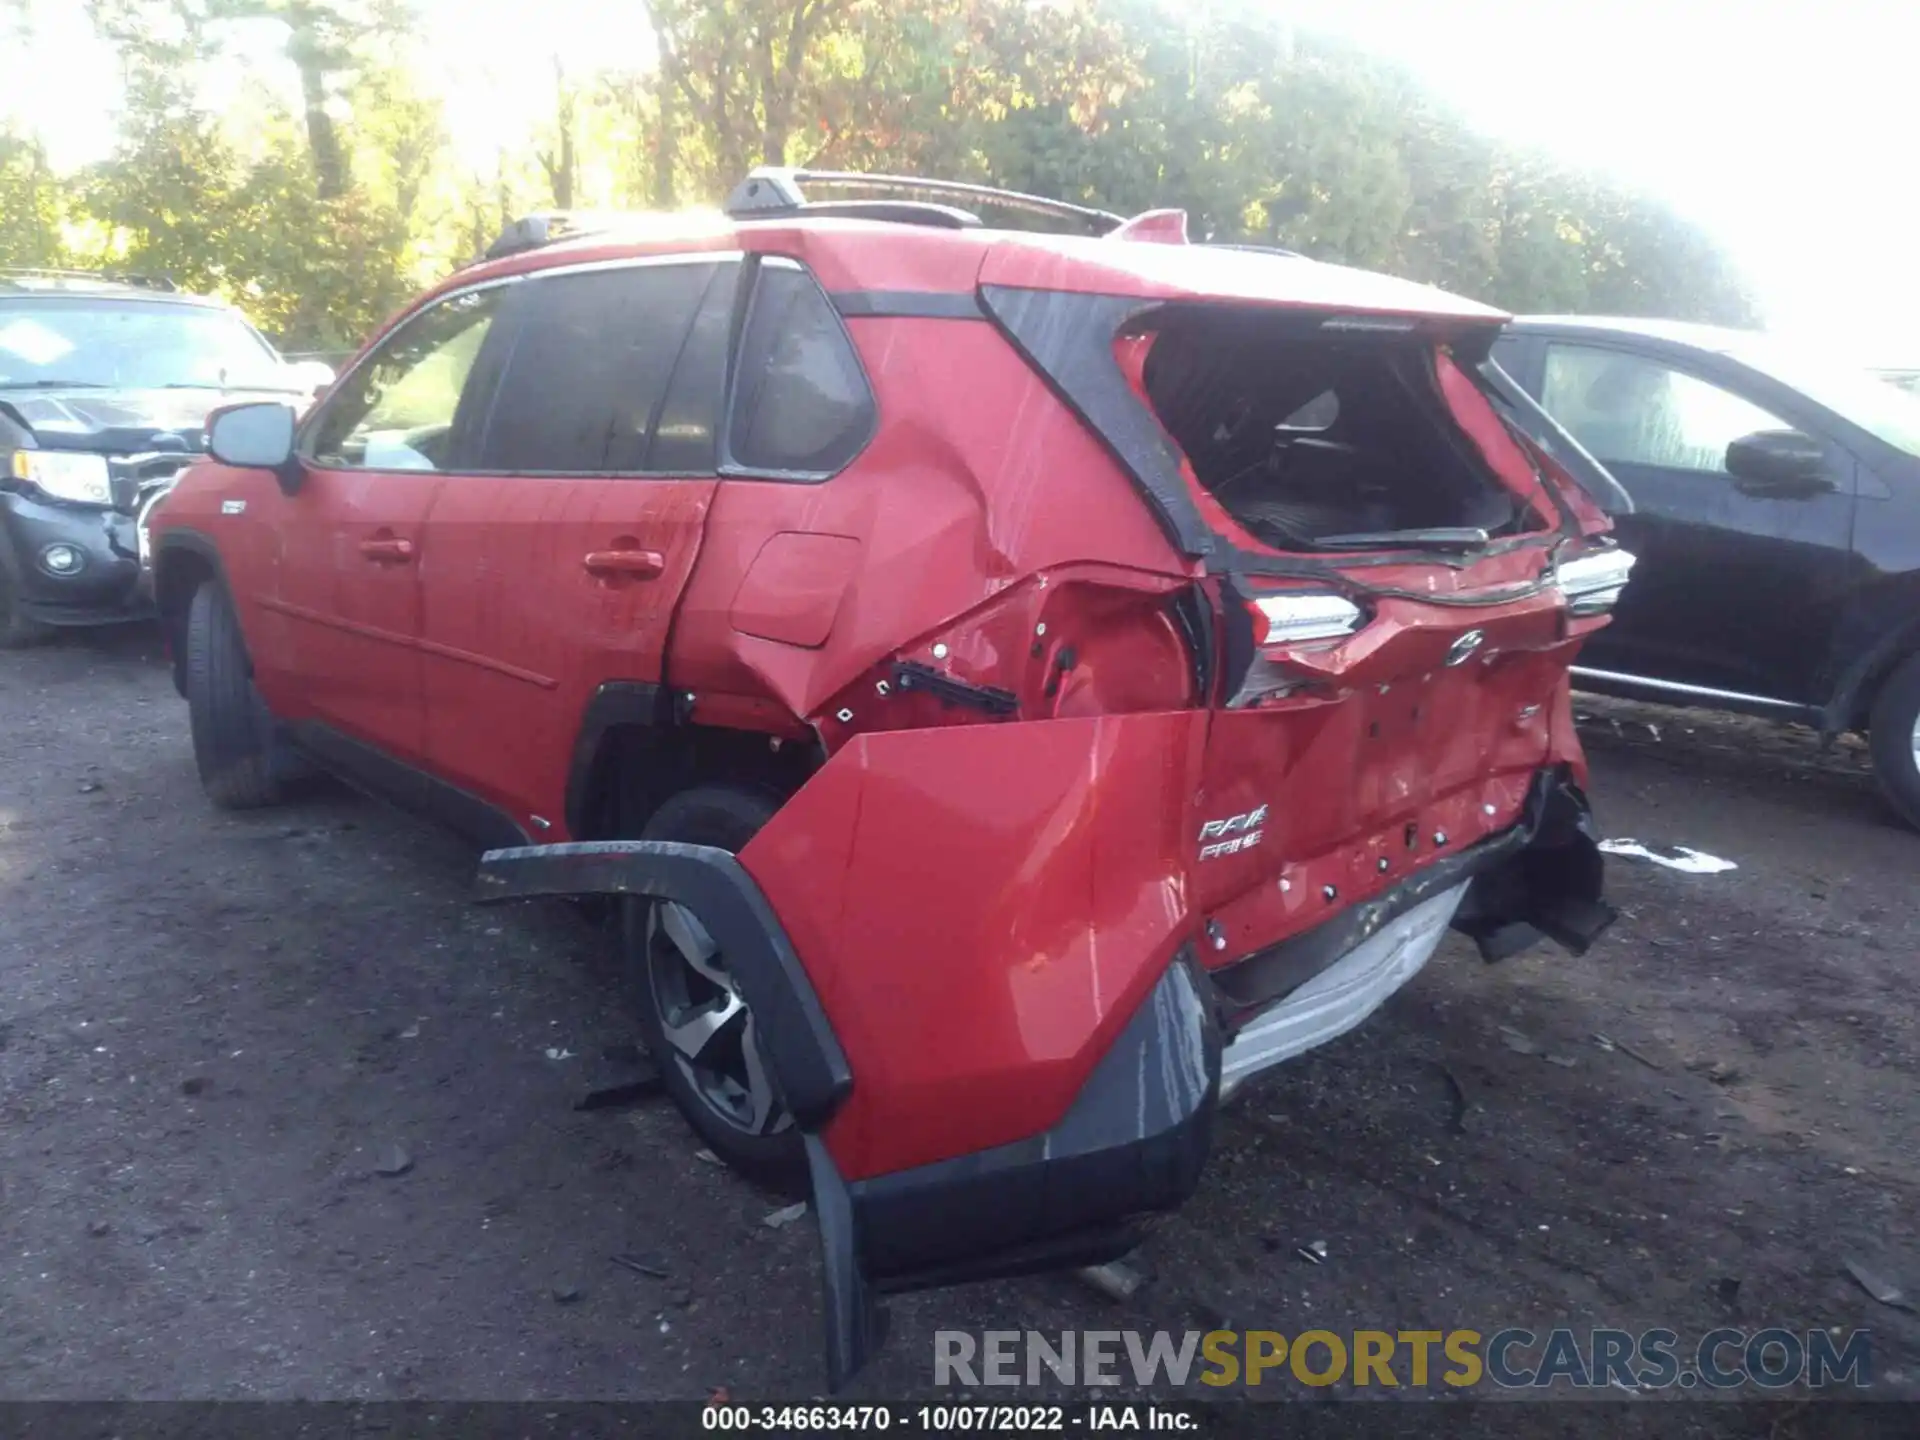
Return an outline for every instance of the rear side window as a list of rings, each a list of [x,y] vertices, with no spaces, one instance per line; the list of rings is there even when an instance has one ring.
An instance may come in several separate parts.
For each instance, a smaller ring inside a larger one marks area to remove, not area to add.
[[[847,465],[870,439],[875,423],[875,404],[857,355],[837,312],[814,278],[792,262],[773,259],[759,266],[740,350],[728,432],[728,469],[799,479],[824,479]]]
[[[724,375],[725,331],[738,264],[729,261],[631,266],[531,278],[516,288],[511,326],[500,353],[501,378],[481,428],[477,469],[520,474],[715,473],[714,439]]]

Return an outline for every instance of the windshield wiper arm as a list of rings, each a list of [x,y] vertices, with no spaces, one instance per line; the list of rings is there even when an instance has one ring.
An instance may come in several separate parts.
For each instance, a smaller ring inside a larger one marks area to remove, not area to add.
[[[1487,530],[1467,527],[1435,528],[1364,532],[1318,536],[1313,543],[1322,548],[1348,549],[1413,547],[1435,549],[1472,549],[1488,544],[1490,536]]]

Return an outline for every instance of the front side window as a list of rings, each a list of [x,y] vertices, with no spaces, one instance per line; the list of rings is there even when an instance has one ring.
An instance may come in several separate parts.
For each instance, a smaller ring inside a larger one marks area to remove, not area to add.
[[[759,269],[740,352],[728,433],[730,469],[802,478],[824,478],[845,467],[866,444],[875,426],[874,402],[856,352],[831,301],[807,272],[788,262],[769,261]]]
[[[1791,429],[1781,418],[1719,386],[1655,361],[1602,348],[1555,344],[1548,347],[1541,400],[1543,408],[1602,463],[1642,465],[1723,474],[1729,443],[1758,431]]]
[[[452,442],[461,400],[504,293],[499,287],[455,295],[406,321],[342,381],[319,414],[304,453],[317,465],[327,468],[394,470],[445,470],[453,463]]]

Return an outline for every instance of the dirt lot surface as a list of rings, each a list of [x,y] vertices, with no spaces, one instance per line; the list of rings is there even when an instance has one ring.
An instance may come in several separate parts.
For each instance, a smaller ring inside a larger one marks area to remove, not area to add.
[[[252,817],[220,816],[200,799],[181,706],[148,635],[123,632],[0,657],[0,1397],[500,1397],[811,1396],[822,1388],[812,1224],[765,1225],[779,1204],[706,1161],[666,1103],[582,1114],[572,1103],[629,1039],[601,937],[566,905],[483,911],[467,903],[474,857],[457,842],[341,791]],[[1609,884],[1626,917],[1587,959],[1541,954],[1486,968],[1457,940],[1366,1028],[1248,1088],[1224,1116],[1202,1193],[1139,1253],[1150,1282],[1123,1304],[1059,1276],[896,1300],[892,1343],[856,1392],[879,1397],[928,1387],[937,1328],[1470,1328],[1665,1325],[1692,1339],[1717,1326],[1873,1327],[1877,1390],[1912,1390],[1920,1369],[1920,1319],[1871,1300],[1841,1268],[1852,1257],[1920,1292],[1920,1047],[1914,986],[1920,837],[1897,828],[1875,799],[1857,747],[1822,756],[1808,737],[1732,719],[1585,702],[1598,809],[1610,834],[1692,845],[1740,866],[1711,876],[1616,860]]]

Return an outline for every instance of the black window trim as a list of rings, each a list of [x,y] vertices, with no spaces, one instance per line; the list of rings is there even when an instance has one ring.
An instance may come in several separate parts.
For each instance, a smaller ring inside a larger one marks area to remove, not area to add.
[[[879,402],[867,367],[839,306],[814,273],[799,258],[775,253],[757,253],[748,255],[731,341],[718,456],[718,472],[722,479],[795,484],[819,484],[827,482],[857,463],[876,438],[880,427]],[[868,418],[866,434],[844,463],[831,470],[785,470],[744,465],[733,458],[732,438],[741,374],[741,351],[759,292],[759,273],[764,267],[803,274],[817,291],[837,325],[866,390]]]
[[[476,281],[442,292],[395,323],[334,381],[325,400],[303,419],[296,437],[296,455],[303,465],[355,474],[436,474],[468,479],[633,480],[715,479],[716,471],[533,471],[464,467],[443,471],[409,471],[320,465],[308,452],[309,438],[327,409],[355,373],[387,349],[390,343],[418,320],[463,296],[533,280],[628,269],[649,269],[680,265],[742,265],[735,295],[736,318],[728,347],[726,387],[716,447],[716,460],[725,455],[725,433],[729,422],[736,353],[752,282],[744,267],[751,254],[735,248],[709,251],[676,251],[664,254],[633,256],[539,268]],[[463,406],[471,397],[462,395]]]

